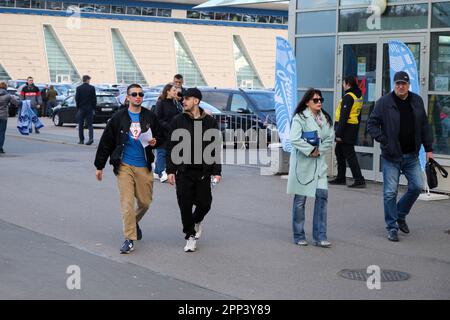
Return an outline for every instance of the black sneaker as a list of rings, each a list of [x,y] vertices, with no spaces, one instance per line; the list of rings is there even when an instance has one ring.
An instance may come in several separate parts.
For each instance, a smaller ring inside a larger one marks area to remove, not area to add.
[[[79,144],[84,144],[84,141],[83,140],[79,140],[78,143]]]
[[[35,128],[35,132],[36,134],[40,134],[40,133],[39,129]]]
[[[335,179],[328,181],[329,184],[336,185],[346,185],[346,180],[344,179],[335,178]]]
[[[398,234],[397,230],[390,230],[388,233],[388,240],[390,241],[397,242],[399,241]]]
[[[357,182],[356,181],[352,184],[347,186],[350,188],[366,188],[366,184],[365,181]]]
[[[134,247],[133,240],[130,240],[126,239],[122,245],[120,249],[120,253],[123,254],[127,254],[133,251],[134,251]]]
[[[5,153],[3,149],[4,148],[0,148],[0,154],[4,154]]]
[[[93,144],[94,141],[92,140],[88,140],[86,143],[86,145],[90,145]]]
[[[137,236],[137,240],[141,240],[142,238],[142,231],[137,223],[136,222]]]
[[[397,220],[397,224],[399,228],[403,233],[408,234],[410,231],[408,226],[405,220],[399,220],[401,219]]]

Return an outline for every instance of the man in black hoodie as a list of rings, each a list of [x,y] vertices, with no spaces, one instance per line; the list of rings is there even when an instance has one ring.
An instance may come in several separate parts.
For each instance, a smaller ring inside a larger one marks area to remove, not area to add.
[[[215,119],[198,106],[203,96],[198,88],[191,88],[185,91],[183,104],[184,112],[176,116],[171,122],[171,130],[168,141],[166,170],[168,175],[168,182],[172,185],[176,184],[176,194],[181,213],[183,228],[187,242],[184,248],[184,252],[194,252],[196,248],[196,241],[202,233],[201,223],[211,207],[212,198],[211,191],[211,176],[214,176],[215,183],[219,183],[221,179],[221,165],[220,161],[221,141],[222,136]]]
[[[354,180],[353,184],[349,185],[350,188],[366,188],[365,178],[362,175],[361,171],[355,151],[355,146],[358,134],[360,119],[360,114],[363,103],[362,93],[358,87],[354,76],[348,76],[344,78],[343,87],[345,94],[339,103],[335,115],[335,139],[336,143],[335,152],[338,172],[334,180],[329,181],[330,184],[346,184],[346,162],[348,162]]]

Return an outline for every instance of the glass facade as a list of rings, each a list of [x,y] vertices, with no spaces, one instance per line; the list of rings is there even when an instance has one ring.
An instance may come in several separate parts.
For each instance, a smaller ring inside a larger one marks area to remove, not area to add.
[[[235,67],[238,88],[245,88],[256,89],[263,88],[262,83],[255,69],[244,45],[239,35],[233,35],[233,44]]]
[[[430,91],[449,92],[450,90],[450,31],[445,32],[441,32],[431,33],[430,58],[430,75],[429,87]]]
[[[0,63],[0,81],[6,81],[11,79],[11,78],[2,65]]]
[[[320,33],[336,33],[336,10],[333,11],[326,11],[306,12],[297,14],[297,34]],[[317,21],[321,21],[321,23],[317,23]]]
[[[227,21],[240,22],[263,23],[278,24],[288,24],[288,17],[275,15],[259,15],[255,14],[233,13],[215,12],[209,11],[205,11],[187,10],[187,15],[185,16],[189,19],[215,20]]]
[[[117,83],[123,83],[127,84],[136,83],[143,85],[146,85],[147,83],[142,73],[138,67],[138,65],[132,56],[120,33],[118,29],[112,29],[112,40],[114,53],[115,67],[116,73]]]
[[[175,32],[175,38],[174,36],[175,44],[176,60],[177,68],[177,72],[183,75],[185,85],[189,87],[198,86],[205,86],[207,85],[193,56],[182,34],[178,32]]]
[[[50,25],[44,25],[44,34],[48,66],[49,70],[50,80],[52,82],[76,82],[80,81],[80,77],[78,73],[64,49],[58,40],[55,33],[53,29]]]
[[[434,3],[432,6],[432,14],[431,27],[434,28],[450,28],[450,2],[444,2],[440,3]]]

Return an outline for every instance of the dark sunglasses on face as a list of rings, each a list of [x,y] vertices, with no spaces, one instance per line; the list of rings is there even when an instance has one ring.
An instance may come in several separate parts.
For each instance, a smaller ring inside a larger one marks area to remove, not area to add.
[[[322,104],[324,102],[324,98],[312,98],[314,99],[310,99],[316,104],[320,101]]]
[[[144,97],[144,93],[142,92],[136,93],[138,92],[134,92],[130,94],[130,96],[135,97],[139,96],[140,97]]]

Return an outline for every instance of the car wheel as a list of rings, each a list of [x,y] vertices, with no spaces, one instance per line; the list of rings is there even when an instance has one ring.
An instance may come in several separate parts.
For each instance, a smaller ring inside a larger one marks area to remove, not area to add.
[[[55,126],[61,126],[63,125],[63,121],[62,123],[61,119],[58,114],[54,114],[56,115],[53,115],[53,122]]]

